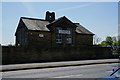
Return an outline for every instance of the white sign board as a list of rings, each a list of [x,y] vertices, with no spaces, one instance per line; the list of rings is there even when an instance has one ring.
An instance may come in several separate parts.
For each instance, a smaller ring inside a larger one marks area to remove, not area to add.
[[[72,33],[68,30],[59,30],[58,33],[65,34],[70,34]]]

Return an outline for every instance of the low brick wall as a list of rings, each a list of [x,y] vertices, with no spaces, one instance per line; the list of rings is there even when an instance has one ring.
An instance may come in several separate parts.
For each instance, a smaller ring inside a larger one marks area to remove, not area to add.
[[[106,47],[92,46],[88,46],[72,47],[66,47],[48,48],[32,47],[19,47],[7,46],[3,46],[2,49],[2,64],[9,64],[24,63],[30,63],[43,62],[58,61],[66,61],[70,60],[68,61],[76,60],[91,59],[109,58],[113,57],[112,56],[112,53],[111,48]]]

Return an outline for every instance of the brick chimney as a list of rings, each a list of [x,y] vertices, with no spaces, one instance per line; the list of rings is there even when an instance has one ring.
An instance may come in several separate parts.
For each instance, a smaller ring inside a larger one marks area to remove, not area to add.
[[[50,22],[54,21],[55,19],[55,13],[53,12],[50,13],[48,10],[46,13],[45,21],[46,20]]]

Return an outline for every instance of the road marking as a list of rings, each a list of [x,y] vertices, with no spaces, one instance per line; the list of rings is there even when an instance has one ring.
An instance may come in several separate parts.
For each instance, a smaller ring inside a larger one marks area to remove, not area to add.
[[[55,78],[66,78],[69,77],[67,78],[71,77],[82,76],[84,74],[80,74],[78,75],[70,75],[64,76],[52,77]]]
[[[106,73],[112,73],[114,71],[106,71]]]

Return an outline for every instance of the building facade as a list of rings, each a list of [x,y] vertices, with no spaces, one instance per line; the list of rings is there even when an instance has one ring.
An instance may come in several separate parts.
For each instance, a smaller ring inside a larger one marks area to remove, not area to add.
[[[45,19],[39,19],[31,18],[21,17],[15,34],[16,38],[16,46],[27,46],[25,45],[35,46],[37,45],[43,47],[48,47],[65,46],[72,46],[89,45],[93,45],[93,36],[94,34],[78,23],[74,23],[64,16],[57,19],[55,19],[55,13],[53,12],[51,13],[47,11],[46,14]]]

